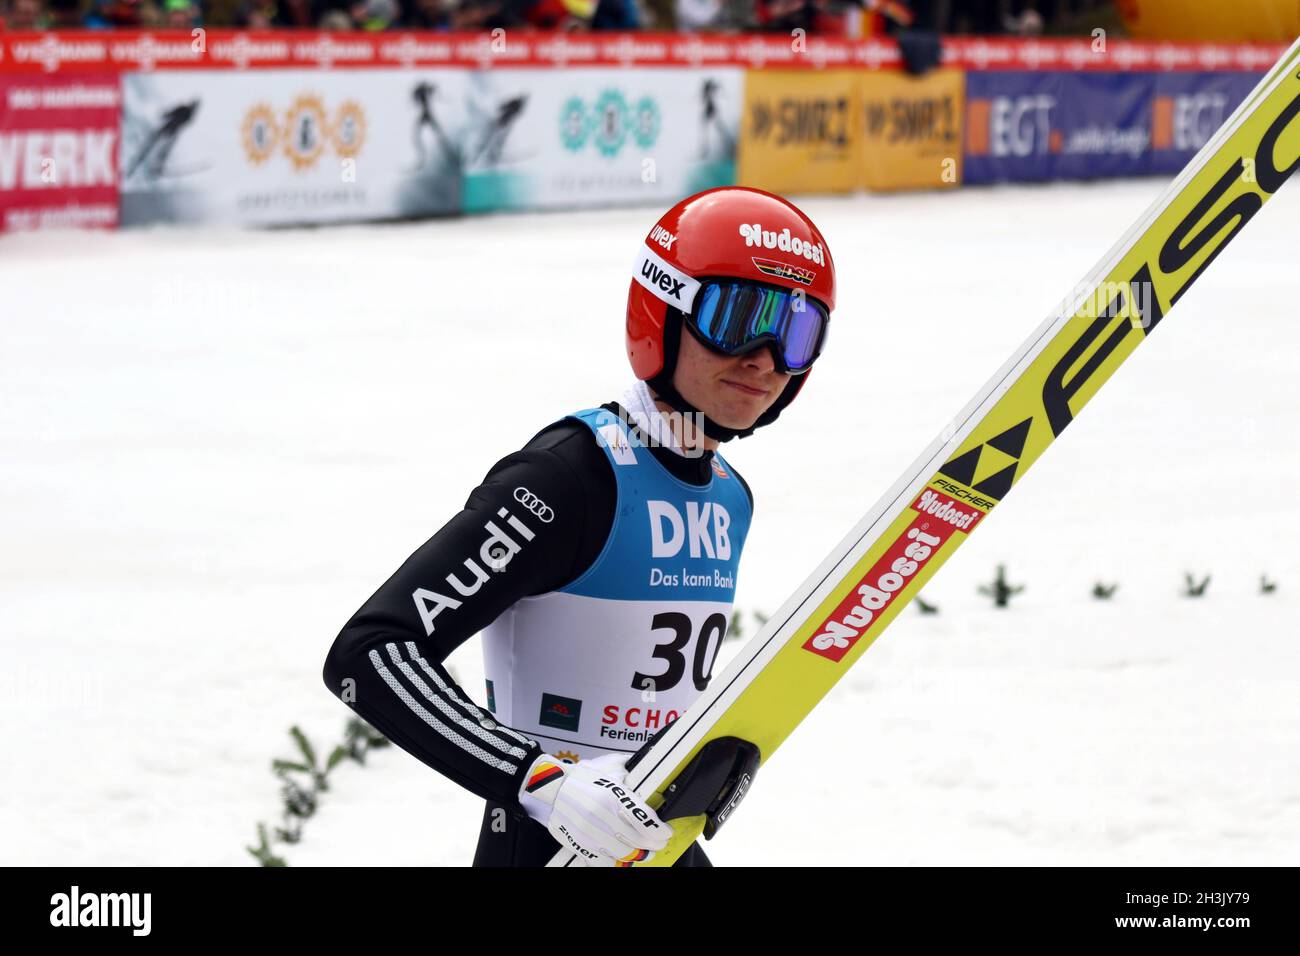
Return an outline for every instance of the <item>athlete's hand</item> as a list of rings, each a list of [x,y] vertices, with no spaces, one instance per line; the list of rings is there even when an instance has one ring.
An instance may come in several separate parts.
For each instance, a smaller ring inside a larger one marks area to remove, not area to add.
[[[624,866],[647,861],[666,846],[672,831],[624,782],[626,757],[613,754],[575,764],[565,763],[548,754],[543,754],[530,767],[520,792],[520,802],[529,816],[543,824],[562,847],[569,849],[589,866]]]

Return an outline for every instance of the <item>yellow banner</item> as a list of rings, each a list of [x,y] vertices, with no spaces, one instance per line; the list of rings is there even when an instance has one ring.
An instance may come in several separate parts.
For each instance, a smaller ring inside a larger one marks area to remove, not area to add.
[[[753,70],[746,73],[744,114],[737,169],[738,184],[781,193],[819,193],[852,191],[860,186],[859,131],[857,96],[859,82],[857,71]]]
[[[1300,0],[1232,0],[1226,3],[1221,0],[1127,0],[1117,5],[1130,36],[1143,39],[1280,42],[1293,40],[1300,33]]]
[[[938,69],[918,78],[895,71],[865,71],[859,74],[862,127],[862,182],[871,190],[889,190],[954,187],[960,184],[962,148],[961,129],[964,99],[964,72],[954,69]]]

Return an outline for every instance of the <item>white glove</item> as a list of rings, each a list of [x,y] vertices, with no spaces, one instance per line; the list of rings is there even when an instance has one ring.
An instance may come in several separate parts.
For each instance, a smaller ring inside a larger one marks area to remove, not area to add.
[[[520,791],[520,803],[531,818],[544,825],[552,836],[589,866],[625,866],[647,861],[666,846],[672,831],[625,783],[625,756],[612,754],[574,764],[565,763],[548,754],[542,754],[530,767]]]

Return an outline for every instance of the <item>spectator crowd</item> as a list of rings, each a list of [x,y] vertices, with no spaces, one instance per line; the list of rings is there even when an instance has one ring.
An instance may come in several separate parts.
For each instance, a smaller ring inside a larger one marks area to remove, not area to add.
[[[1055,28],[1064,29],[1080,16],[1112,6],[1111,0],[0,0],[0,32],[60,29],[191,29],[198,26],[267,30],[279,28],[346,31],[421,30],[469,32],[499,28],[535,30],[755,31],[786,32],[799,27],[811,33],[859,36],[911,25],[947,33],[1035,35]]]

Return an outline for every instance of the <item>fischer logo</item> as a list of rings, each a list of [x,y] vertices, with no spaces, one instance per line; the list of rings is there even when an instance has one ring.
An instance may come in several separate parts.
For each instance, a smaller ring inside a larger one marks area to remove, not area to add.
[[[967,531],[976,523],[981,515],[978,511],[968,511],[961,508],[950,498],[940,495],[927,488],[912,507],[921,513],[931,515],[952,525],[959,530]]]
[[[595,786],[607,789],[617,798],[619,802],[630,811],[632,816],[646,829],[656,829],[660,827],[659,822],[652,818],[640,802],[635,799],[621,786],[614,782],[601,777],[594,782]]]
[[[456,572],[447,574],[444,581],[462,597],[471,597],[490,579],[485,567],[494,573],[504,572],[515,555],[519,553],[523,545],[515,540],[493,521],[489,520],[483,525],[489,536],[479,547],[478,560],[467,558],[462,562],[474,579],[469,583],[463,583]],[[421,587],[414,590],[412,596],[428,637],[434,633],[434,619],[444,610],[457,610],[464,602],[454,597]],[[535,533],[503,506],[497,513],[526,543],[534,539]]]
[[[909,527],[859,580],[857,587],[848,594],[814,632],[802,648],[836,662],[840,662],[893,602],[894,598],[922,568],[955,531],[969,532],[978,522],[983,513],[962,508],[951,496],[940,495],[927,487],[909,506],[919,514]]]
[[[954,497],[966,500],[981,509],[990,510],[995,506],[997,502],[978,496],[958,484],[940,478],[934,480],[933,484],[937,485]]]
[[[672,246],[676,242],[678,237],[661,226],[657,225],[650,234],[648,238],[666,250],[671,251]]]
[[[788,228],[784,228],[779,232],[763,229],[760,223],[744,223],[739,226],[739,235],[745,238],[747,246],[779,250],[803,257],[819,265],[826,265],[824,248],[820,242],[815,243],[796,237],[792,237]]]

